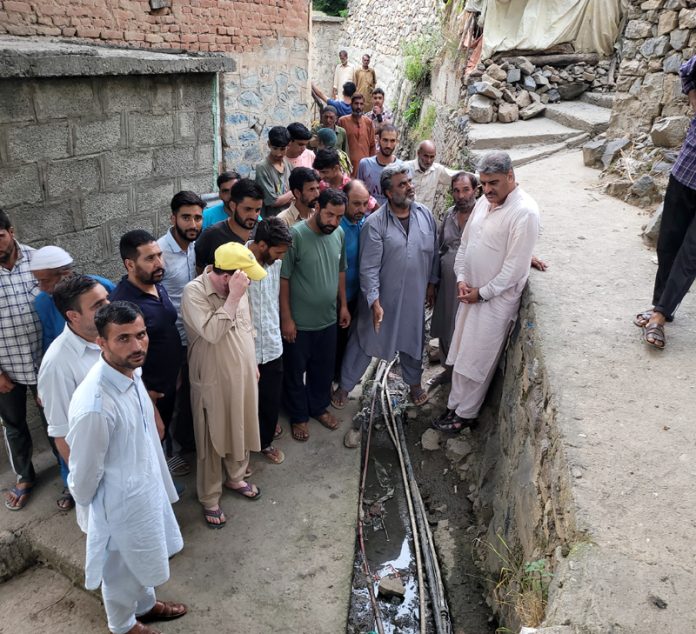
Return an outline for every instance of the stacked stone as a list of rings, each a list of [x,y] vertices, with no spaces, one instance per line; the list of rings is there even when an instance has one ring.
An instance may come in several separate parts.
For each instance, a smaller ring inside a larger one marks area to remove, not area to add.
[[[669,174],[690,123],[691,114],[686,98],[682,93],[679,69],[682,63],[696,54],[696,3],[692,0],[648,0],[632,3],[628,8],[626,29],[620,43],[621,63],[619,68],[610,124],[606,134],[590,143],[585,149],[585,163],[602,168],[607,192],[635,204],[651,208],[663,196]],[[624,149],[618,153],[605,151],[618,144]]]
[[[489,123],[497,121],[506,123],[533,118],[544,112],[546,104],[575,99],[587,90],[606,92],[613,88],[609,80],[609,60],[602,60],[596,66],[581,62],[561,68],[548,65],[540,67],[535,65],[525,57],[506,58],[500,65],[489,59],[480,64],[467,78],[467,92],[469,96],[469,118],[476,123]]]

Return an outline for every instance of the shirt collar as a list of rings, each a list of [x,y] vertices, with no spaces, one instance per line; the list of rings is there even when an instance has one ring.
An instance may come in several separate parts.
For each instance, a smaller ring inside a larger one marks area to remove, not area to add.
[[[189,243],[187,250],[183,250],[177,242],[172,233],[173,227],[164,234],[163,239],[164,245],[167,249],[173,253],[179,253],[188,254],[194,243]]]
[[[133,379],[130,378],[115,369],[106,362],[102,356],[99,361],[102,365],[102,374],[110,384],[114,386],[119,392],[124,393],[132,386],[136,385],[140,380],[142,369],[140,368],[135,369]]]
[[[72,330],[66,322],[63,332],[63,334],[67,342],[79,356],[83,356],[87,350],[100,350],[99,346],[95,343],[85,340]]]

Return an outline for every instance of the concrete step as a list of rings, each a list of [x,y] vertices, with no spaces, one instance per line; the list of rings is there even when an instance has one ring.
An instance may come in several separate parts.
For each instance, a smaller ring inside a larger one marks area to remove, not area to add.
[[[579,100],[586,103],[609,109],[611,109],[614,101],[614,93],[585,92],[580,96]]]
[[[470,124],[467,145],[473,150],[509,150],[520,147],[553,144],[561,142],[580,134],[581,130],[571,128],[544,117],[540,117],[526,121],[520,120],[512,123]]]
[[[518,167],[539,160],[546,158],[558,152],[564,151],[570,148],[578,147],[590,138],[590,134],[585,131],[558,143],[544,144],[517,147],[507,150],[513,162],[513,166]],[[479,158],[486,154],[489,150],[473,150],[470,154],[474,166]]]
[[[548,104],[544,113],[544,117],[566,126],[588,132],[592,135],[597,135],[608,128],[611,110],[603,107],[580,101],[569,101],[552,104]]]

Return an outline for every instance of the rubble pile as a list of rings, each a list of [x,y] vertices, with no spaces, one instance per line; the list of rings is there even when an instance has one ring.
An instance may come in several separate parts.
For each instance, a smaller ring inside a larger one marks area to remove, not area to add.
[[[519,119],[529,119],[544,113],[546,103],[577,99],[584,91],[606,92],[614,88],[609,77],[610,60],[602,60],[596,65],[580,62],[561,68],[548,65],[536,66],[526,57],[512,57],[496,63],[489,59],[479,64],[466,78],[470,121],[477,123],[513,122]]]

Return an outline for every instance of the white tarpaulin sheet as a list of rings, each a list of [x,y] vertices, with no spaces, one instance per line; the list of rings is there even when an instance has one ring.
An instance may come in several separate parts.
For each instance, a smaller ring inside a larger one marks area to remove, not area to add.
[[[489,0],[478,3],[482,5],[481,21],[484,29],[483,59],[490,57],[494,52],[518,49],[542,51],[561,43],[573,43],[576,52],[594,52],[609,56],[612,52],[622,15],[628,0]]]

